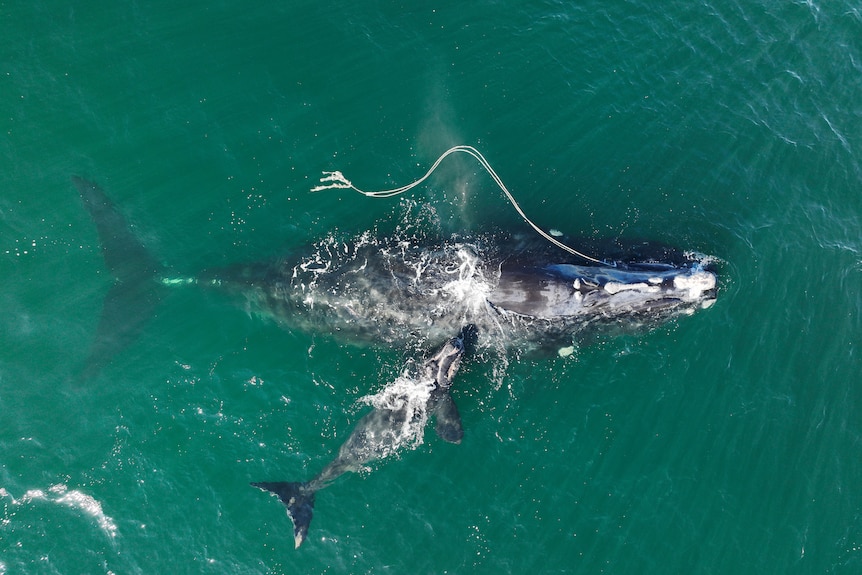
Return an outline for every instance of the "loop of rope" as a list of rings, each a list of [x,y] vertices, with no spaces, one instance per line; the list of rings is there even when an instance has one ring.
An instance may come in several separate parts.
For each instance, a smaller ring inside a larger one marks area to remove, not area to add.
[[[522,219],[547,241],[571,254],[595,263],[606,265],[614,265],[582,253],[570,247],[556,239],[539,227],[528,218],[501,179],[478,150],[471,146],[459,145],[449,149],[438,158],[424,176],[413,182],[404,186],[388,190],[376,191],[363,191],[355,186],[339,171],[323,172],[324,176],[320,180],[321,184],[312,188],[311,193],[331,189],[351,189],[365,196],[376,198],[386,198],[401,194],[417,186],[426,180],[436,169],[445,158],[454,153],[465,153],[476,159],[500,188]]]

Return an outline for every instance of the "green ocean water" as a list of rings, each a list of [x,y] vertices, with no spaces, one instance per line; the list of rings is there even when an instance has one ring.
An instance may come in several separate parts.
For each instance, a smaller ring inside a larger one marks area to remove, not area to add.
[[[628,2],[351,3],[240,2],[0,2],[0,530],[0,575],[168,573],[597,573],[630,574],[861,573],[862,552],[862,6],[854,2]],[[294,551],[290,523],[278,501],[247,485],[252,480],[309,478],[327,462],[366,409],[359,400],[393,379],[404,362],[403,350],[348,345],[323,332],[287,331],[193,285],[174,288],[136,342],[92,380],[77,380],[111,281],[94,228],[69,177],[75,173],[100,183],[151,251],[180,278],[211,266],[275,258],[326,236],[393,227],[425,205],[440,220],[440,230],[527,229],[488,177],[470,158],[453,158],[407,200],[375,200],[344,192],[309,193],[323,170],[340,170],[362,189],[392,188],[418,178],[441,153],[459,143],[479,148],[536,223],[578,237],[657,241],[719,257],[720,289],[715,306],[645,334],[605,339],[566,358],[467,362],[454,390],[466,436],[457,447],[428,434],[423,445],[319,492],[308,541]]]

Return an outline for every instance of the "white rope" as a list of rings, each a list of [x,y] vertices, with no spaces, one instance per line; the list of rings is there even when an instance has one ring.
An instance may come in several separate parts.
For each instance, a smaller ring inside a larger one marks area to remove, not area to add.
[[[500,178],[480,152],[472,146],[461,145],[452,147],[439,157],[423,177],[407,185],[389,190],[364,192],[355,186],[339,171],[323,172],[324,176],[320,180],[321,184],[311,189],[311,193],[331,189],[351,189],[368,197],[385,198],[401,194],[417,186],[426,180],[436,169],[445,158],[456,152],[466,153],[476,159],[500,188],[522,218],[527,223],[540,235],[549,242],[573,255],[578,256],[592,262],[607,265],[613,265],[577,251],[556,239],[532,222],[526,215]]]

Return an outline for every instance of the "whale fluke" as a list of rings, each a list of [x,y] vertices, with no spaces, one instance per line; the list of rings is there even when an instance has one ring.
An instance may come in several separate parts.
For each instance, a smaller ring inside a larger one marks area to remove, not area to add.
[[[306,536],[312,519],[315,491],[309,488],[307,483],[297,482],[252,482],[251,485],[274,494],[286,505],[287,513],[294,526],[294,536],[295,548],[299,548]]]
[[[162,272],[162,266],[148,251],[134,233],[130,225],[98,185],[77,176],[72,176],[72,180],[80,195],[83,203],[96,225],[104,261],[115,282],[106,295],[95,338],[80,378],[86,379],[96,375],[119,353],[136,340],[145,324],[149,321],[162,298],[162,287],[155,280]]]

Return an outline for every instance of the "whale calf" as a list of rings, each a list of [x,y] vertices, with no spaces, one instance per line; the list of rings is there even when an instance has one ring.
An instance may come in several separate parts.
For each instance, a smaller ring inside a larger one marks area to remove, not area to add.
[[[400,378],[377,395],[378,405],[359,421],[339,450],[337,456],[308,482],[254,482],[250,485],[275,494],[283,502],[294,527],[294,542],[297,549],[306,537],[312,517],[316,492],[328,486],[338,477],[347,472],[363,470],[366,463],[392,456],[402,448],[417,444],[429,416],[436,417],[436,432],[443,439],[451,443],[460,443],[463,433],[458,410],[449,393],[452,382],[459,368],[465,351],[475,343],[477,332],[475,326],[469,325],[463,328],[456,337],[449,339],[438,351],[425,361],[418,374]]]

